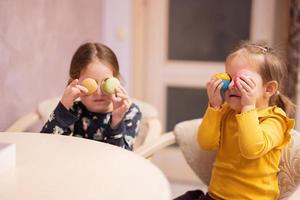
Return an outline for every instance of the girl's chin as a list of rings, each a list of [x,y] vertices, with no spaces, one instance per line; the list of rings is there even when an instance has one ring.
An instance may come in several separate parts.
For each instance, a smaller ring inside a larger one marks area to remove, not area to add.
[[[113,110],[111,109],[106,107],[102,108],[104,107],[88,107],[88,110],[92,112],[99,113],[105,113],[110,112]]]
[[[229,104],[229,107],[237,112],[240,112],[241,108],[241,106],[236,104],[230,104],[229,102],[228,106]]]
[[[87,109],[92,112],[100,113],[104,113],[111,112],[113,109],[112,104],[99,104],[91,103],[93,104],[86,105]]]
[[[239,100],[235,99],[228,99],[230,100],[226,101],[230,108],[236,111],[242,110],[241,109],[241,105]]]

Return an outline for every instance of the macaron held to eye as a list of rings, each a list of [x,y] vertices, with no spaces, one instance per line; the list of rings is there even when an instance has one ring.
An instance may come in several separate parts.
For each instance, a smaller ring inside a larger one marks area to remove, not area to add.
[[[225,73],[221,72],[223,73],[218,73],[213,76],[215,77],[222,80],[223,84],[222,88],[220,89],[224,91],[227,90],[231,81],[231,76],[230,78],[229,74]]]
[[[98,84],[97,81],[91,78],[88,78],[84,79],[81,83],[81,85],[85,87],[86,89],[87,87],[88,92],[85,94],[89,95],[93,94],[97,89],[98,88]]]
[[[115,77],[111,77],[111,78],[104,79],[101,84],[100,88],[103,93],[107,95],[111,95],[115,93],[116,88],[120,85],[120,81],[116,78]]]

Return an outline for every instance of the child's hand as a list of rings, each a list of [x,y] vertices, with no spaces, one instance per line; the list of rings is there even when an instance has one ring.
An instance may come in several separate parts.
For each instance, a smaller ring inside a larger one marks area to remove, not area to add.
[[[111,127],[114,128],[120,123],[123,118],[125,114],[129,109],[131,105],[132,102],[130,101],[129,97],[126,92],[124,88],[120,85],[116,88],[116,93],[113,95],[111,95],[112,100],[113,104],[112,118]]]
[[[87,94],[88,90],[88,89],[78,84],[78,79],[74,79],[66,88],[62,97],[61,102],[65,107],[66,108],[69,110],[72,106],[75,100],[82,95]]]
[[[236,79],[235,83],[237,88],[240,90],[241,94],[241,98],[242,112],[244,112],[255,108],[257,95],[257,89],[254,77],[241,74],[243,75],[238,76]]]
[[[207,92],[209,101],[211,107],[218,109],[220,108],[223,103],[223,99],[221,95],[221,87],[222,89],[224,82],[223,84],[222,80],[214,77],[212,77],[210,81],[206,83],[207,88]]]

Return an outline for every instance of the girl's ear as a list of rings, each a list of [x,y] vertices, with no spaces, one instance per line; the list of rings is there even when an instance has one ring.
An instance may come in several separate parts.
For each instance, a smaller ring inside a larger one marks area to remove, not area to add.
[[[266,83],[265,86],[265,94],[267,97],[271,97],[277,92],[278,88],[278,82],[276,81],[270,81]]]

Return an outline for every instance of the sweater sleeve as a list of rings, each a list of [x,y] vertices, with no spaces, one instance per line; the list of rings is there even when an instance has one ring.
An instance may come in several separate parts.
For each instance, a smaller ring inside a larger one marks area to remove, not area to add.
[[[137,105],[133,104],[132,105],[128,111],[125,115],[124,118],[119,124],[116,128],[112,129],[109,124],[107,131],[106,129],[105,135],[107,138],[106,142],[129,150],[133,150],[133,146],[135,138],[137,135],[139,130],[139,126],[142,114],[141,114],[140,110]]]
[[[294,120],[287,118],[284,112],[274,108],[269,114],[269,116],[259,118],[257,110],[255,109],[239,114],[236,117],[238,123],[239,135],[239,146],[241,153],[245,158],[250,159],[255,159],[261,157],[267,153],[272,149],[276,147],[279,148],[290,141],[290,136],[289,132],[294,126]]]
[[[206,111],[206,112],[198,129],[198,142],[201,148],[205,150],[214,150],[218,148],[219,147],[220,139],[221,122],[222,114],[224,108],[217,110],[209,106]]]
[[[48,120],[43,127],[41,131],[41,133],[49,133],[66,135],[70,135],[72,132],[72,130],[70,128],[71,125],[75,123],[78,119],[72,112],[68,110],[59,102],[57,106],[53,112],[51,114]]]

